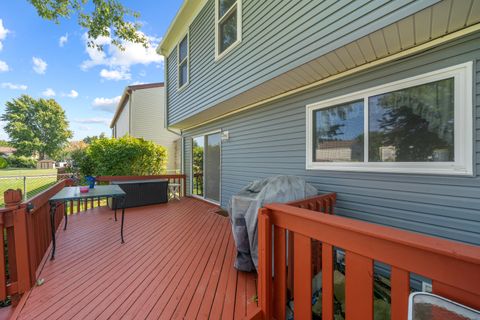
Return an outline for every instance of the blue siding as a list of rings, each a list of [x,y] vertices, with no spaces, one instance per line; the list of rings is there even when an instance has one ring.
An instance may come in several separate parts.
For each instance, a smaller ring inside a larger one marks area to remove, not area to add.
[[[183,90],[177,92],[176,49],[167,58],[168,82],[169,124],[174,123],[238,94],[318,57],[438,2],[438,0],[425,0],[421,1],[405,0],[376,1],[364,0],[346,1],[326,0],[322,1],[290,0],[261,1],[255,0],[243,0],[243,24],[242,43],[220,61],[215,61],[215,37],[214,0],[209,0],[190,26],[190,85]]]
[[[231,196],[252,180],[276,174],[291,174],[301,176],[313,184],[322,192],[334,191],[339,193],[337,210],[339,214],[368,221],[480,245],[480,140],[480,34],[476,34],[413,57],[371,70],[271,104],[252,109],[187,132],[185,140],[185,171],[190,174],[191,148],[191,136],[218,129],[228,130],[231,138],[222,145],[222,206],[226,207]],[[461,63],[474,60],[474,113],[472,120],[474,124],[474,152],[476,173],[474,177],[340,172],[305,170],[305,105],[359,90]]]

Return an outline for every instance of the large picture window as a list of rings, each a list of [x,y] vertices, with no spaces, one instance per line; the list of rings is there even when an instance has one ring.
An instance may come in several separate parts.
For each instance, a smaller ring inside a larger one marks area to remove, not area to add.
[[[472,175],[472,63],[466,63],[448,68],[317,103],[307,106],[307,169],[417,173]]]
[[[179,42],[177,50],[178,56],[177,62],[178,68],[178,89],[182,88],[188,84],[189,80],[189,37],[188,32],[180,42]]]
[[[241,40],[241,26],[242,28],[241,19],[241,0],[216,0],[216,25],[215,29],[216,37],[216,59],[218,59],[235,47]]]

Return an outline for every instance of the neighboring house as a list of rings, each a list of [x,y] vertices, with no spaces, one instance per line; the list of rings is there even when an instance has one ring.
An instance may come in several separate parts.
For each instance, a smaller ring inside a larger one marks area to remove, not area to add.
[[[253,180],[277,174],[289,174],[303,177],[321,192],[338,192],[336,212],[340,215],[480,245],[480,1],[427,0],[423,1],[320,1],[186,0],[157,50],[165,56],[168,126],[183,133],[183,169],[188,178],[190,193],[227,207],[231,196]],[[355,141],[363,146],[354,152],[350,141],[336,148],[337,158],[331,155],[333,142],[338,140]],[[203,188],[192,188],[192,178],[203,174]]]
[[[110,125],[113,137],[118,138],[127,135],[145,139],[153,142],[159,145],[166,147],[168,155],[167,172],[172,173],[177,172],[180,168],[181,141],[179,135],[166,129],[165,122],[164,83],[150,83],[152,84],[131,85],[126,87],[122,96]]]
[[[12,147],[4,146],[2,147],[0,147],[0,154],[5,156],[9,156],[14,154],[16,152],[16,148]]]

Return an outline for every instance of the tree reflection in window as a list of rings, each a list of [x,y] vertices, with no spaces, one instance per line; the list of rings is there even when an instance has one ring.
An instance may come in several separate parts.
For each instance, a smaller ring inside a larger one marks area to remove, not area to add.
[[[359,100],[335,106],[314,111],[313,123],[314,129],[314,140],[313,138],[314,148],[313,161],[320,162],[360,162],[364,161],[364,113],[363,100]]]
[[[454,161],[454,79],[452,78],[369,97],[369,162],[411,162]]]

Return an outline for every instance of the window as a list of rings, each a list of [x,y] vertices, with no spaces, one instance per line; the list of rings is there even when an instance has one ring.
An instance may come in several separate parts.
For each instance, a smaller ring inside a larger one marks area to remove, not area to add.
[[[188,84],[189,80],[189,35],[187,34],[180,42],[177,49],[178,77],[178,89],[182,88]]]
[[[216,36],[216,59],[220,58],[236,46],[241,40],[241,0],[216,0],[216,26],[215,30]]]
[[[307,169],[391,172],[472,175],[472,62],[460,65],[448,68],[317,103],[307,106]]]

